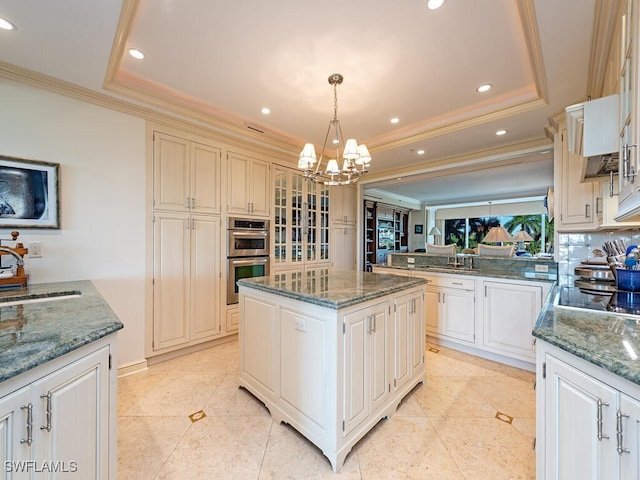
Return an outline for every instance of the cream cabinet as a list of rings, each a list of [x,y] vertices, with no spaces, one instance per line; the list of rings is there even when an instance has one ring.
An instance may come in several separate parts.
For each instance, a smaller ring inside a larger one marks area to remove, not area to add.
[[[116,479],[116,433],[115,429],[117,372],[110,367],[110,353],[115,344],[115,334],[99,341],[99,346],[90,344],[7,381],[0,387],[0,459],[5,477],[11,479],[76,477],[86,479]]]
[[[640,478],[640,387],[576,356],[541,341],[538,345],[538,359],[536,401],[537,422],[536,431],[537,444],[536,448],[537,478],[549,480],[574,480],[592,479],[611,480]]]
[[[218,216],[191,215],[155,211],[154,216],[153,338],[153,351],[159,351],[187,345],[214,338],[221,333],[221,270],[220,266],[221,220]]]
[[[330,263],[330,233],[329,211],[330,203],[329,190],[327,186],[310,182],[298,170],[274,164],[273,172],[274,217],[272,223],[272,259],[271,267],[273,272],[297,270],[302,271],[306,268],[326,266]]]
[[[331,201],[331,222],[334,224],[338,224],[355,225],[357,216],[356,188],[355,185],[344,185],[342,186],[333,186],[329,188]]]
[[[227,213],[256,217],[269,217],[270,213],[270,162],[228,151],[227,156],[228,169],[227,182]]]
[[[439,337],[447,337],[473,344],[475,340],[475,280],[458,276],[436,275],[430,275],[414,272],[414,276],[428,279],[425,304],[425,324],[427,333]]]
[[[638,46],[638,20],[640,13],[638,0],[623,0],[623,5],[620,29],[620,73],[619,77],[620,105],[620,130],[619,181],[620,193],[618,199],[619,206],[617,219],[622,220],[640,215],[640,180],[637,176],[640,172],[640,153],[636,146],[640,137],[638,133],[638,123],[639,103],[638,90],[639,80],[637,75],[639,55]]]
[[[331,227],[331,238],[330,238],[332,266],[334,269],[345,270],[355,270],[357,261],[356,256],[356,231],[355,226],[347,225],[335,225]]]
[[[594,182],[581,183],[581,166],[582,158],[568,151],[568,140],[564,118],[560,123],[554,142],[554,162],[555,214],[555,231],[560,232],[570,232],[595,230],[599,227],[598,211],[602,200],[599,196],[598,184]]]
[[[424,369],[424,341],[423,318],[424,292],[416,292],[402,296],[394,300],[393,332],[394,360],[394,375],[393,382],[394,390],[401,388],[413,377],[413,373]]]
[[[186,212],[208,214],[220,214],[220,166],[221,150],[215,146],[197,142],[160,132],[154,132],[153,137],[154,146],[153,157],[153,181],[154,185],[153,208],[168,211]]]
[[[344,343],[344,391],[345,419],[344,434],[348,434],[368,418],[370,414],[383,405],[390,393],[390,346],[391,333],[389,311],[390,307],[388,301],[380,303],[345,315],[343,321],[345,326]]]
[[[424,329],[421,320],[424,286],[412,287],[355,305],[336,309],[240,285],[240,365],[239,382],[266,405],[275,421],[288,423],[318,447],[331,462],[334,471],[338,471],[354,445],[383,418],[394,414],[402,398],[424,379]],[[292,273],[283,276],[282,282],[286,289],[295,288],[295,282],[315,281],[312,275]],[[324,279],[331,283],[331,272]]]
[[[550,433],[546,438],[545,453],[545,475],[538,476],[550,480],[574,480],[594,479],[611,480],[619,478],[618,457],[615,446],[616,438],[615,432],[617,403],[617,392],[609,386],[550,356],[546,356],[546,367],[545,431]]]
[[[483,296],[483,348],[526,361],[535,362],[535,342],[531,333],[542,308],[543,302],[549,289],[544,286],[533,283],[512,281],[498,281],[494,279],[482,281]]]
[[[31,389],[27,386],[0,398],[0,460],[7,479],[28,479],[31,475],[26,471],[20,471],[18,466],[32,459],[33,419],[33,407]],[[10,472],[6,472],[8,465]]]
[[[149,354],[161,353],[215,338],[222,333],[221,317],[225,314],[224,305],[221,301],[221,261],[225,252],[221,229],[221,147],[202,138],[185,133],[181,136],[169,131],[153,131],[153,308]]]

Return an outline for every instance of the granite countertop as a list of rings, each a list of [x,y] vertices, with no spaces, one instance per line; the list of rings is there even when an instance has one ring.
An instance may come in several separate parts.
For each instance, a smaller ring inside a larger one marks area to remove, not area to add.
[[[317,269],[302,273],[294,272],[281,273],[265,277],[250,278],[238,280],[237,284],[241,287],[249,287],[279,295],[337,310],[360,303],[427,283],[425,279],[351,271],[330,271],[326,269]]]
[[[118,330],[124,327],[90,281],[74,281],[30,285],[25,288],[13,290],[0,290],[0,382],[4,381]],[[11,301],[49,298],[71,294],[80,295],[75,297],[15,305],[5,305]]]
[[[567,307],[553,306],[559,286],[555,286],[551,291],[547,302],[534,327],[533,335],[542,340],[636,384],[640,384],[640,361],[633,356],[640,353],[640,316]]]
[[[456,268],[452,267],[436,266],[416,266],[412,268],[401,266],[375,265],[376,269],[394,271],[394,270],[413,271],[423,273],[438,273],[460,275],[489,277],[507,279],[542,281],[552,282],[557,280],[557,275],[554,273],[543,273],[527,271],[528,272],[517,272],[494,269],[472,269],[460,267]]]

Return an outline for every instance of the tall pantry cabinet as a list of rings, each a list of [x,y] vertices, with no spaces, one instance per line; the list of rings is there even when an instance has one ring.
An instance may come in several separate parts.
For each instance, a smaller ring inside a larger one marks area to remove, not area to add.
[[[220,247],[222,240],[220,183],[221,169],[221,147],[199,138],[184,138],[156,131],[153,135],[153,331],[152,350],[159,353],[214,338],[221,334],[220,310],[221,294],[221,282]]]

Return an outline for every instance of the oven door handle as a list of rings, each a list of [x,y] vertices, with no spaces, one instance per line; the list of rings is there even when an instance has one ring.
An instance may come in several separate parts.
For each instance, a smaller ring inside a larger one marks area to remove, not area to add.
[[[234,265],[243,265],[252,264],[250,265],[259,264],[264,264],[269,261],[269,257],[266,256],[264,257],[238,258],[232,258],[234,257],[229,258],[230,263]]]
[[[266,237],[268,236],[268,232],[264,231],[229,231],[230,235],[234,237]]]

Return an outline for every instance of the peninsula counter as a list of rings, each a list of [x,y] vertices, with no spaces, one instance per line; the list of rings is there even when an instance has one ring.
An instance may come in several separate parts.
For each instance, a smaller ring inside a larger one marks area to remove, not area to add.
[[[394,414],[400,402],[416,385],[425,379],[424,348],[425,334],[423,318],[426,280],[422,279],[361,272],[320,269],[303,272],[292,272],[263,277],[239,280],[240,332],[240,365],[239,384],[265,403],[275,421],[288,423],[321,449],[336,472],[341,468],[349,451],[380,419]]]

